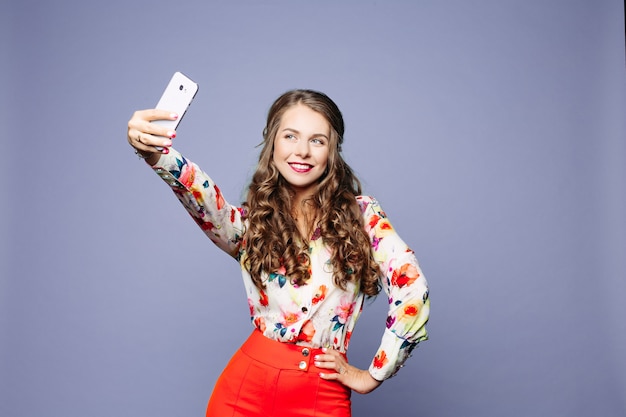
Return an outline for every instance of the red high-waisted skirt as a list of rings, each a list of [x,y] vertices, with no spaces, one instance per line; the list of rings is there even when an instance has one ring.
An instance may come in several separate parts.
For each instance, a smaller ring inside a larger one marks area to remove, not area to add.
[[[271,340],[255,330],[248,339],[234,355],[217,381],[206,411],[206,417],[347,417],[351,417],[350,389],[338,382],[325,380],[319,376],[319,372],[334,372],[330,370],[315,367],[313,359],[321,350]]]

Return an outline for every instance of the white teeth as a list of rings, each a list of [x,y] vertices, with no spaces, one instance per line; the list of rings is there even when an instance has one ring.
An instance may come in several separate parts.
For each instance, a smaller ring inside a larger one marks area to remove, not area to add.
[[[290,165],[295,168],[298,169],[304,170],[305,169],[309,169],[310,167],[310,165],[304,164],[291,163]]]

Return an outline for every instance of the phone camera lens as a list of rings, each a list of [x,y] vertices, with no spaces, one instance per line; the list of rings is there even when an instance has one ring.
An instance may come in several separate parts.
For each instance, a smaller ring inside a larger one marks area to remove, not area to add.
[[[185,86],[181,85],[178,87],[180,88],[178,89],[182,91],[184,87]]]

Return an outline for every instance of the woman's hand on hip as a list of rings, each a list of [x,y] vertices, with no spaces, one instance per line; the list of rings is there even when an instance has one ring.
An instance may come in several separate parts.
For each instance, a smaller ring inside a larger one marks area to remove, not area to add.
[[[320,377],[327,380],[335,380],[341,383],[357,393],[364,394],[371,392],[383,383],[373,378],[367,370],[362,370],[351,365],[347,362],[343,355],[334,349],[324,348],[322,354],[318,355],[314,358],[316,367],[327,369],[331,372],[320,373]]]
[[[128,123],[127,139],[129,143],[141,157],[145,158],[148,163],[152,165],[158,161],[158,157],[163,153],[168,153],[168,149],[172,144],[172,140],[176,135],[175,131],[170,131],[166,128],[157,124],[151,122],[157,120],[176,120],[177,115],[167,111],[154,109],[136,111]]]

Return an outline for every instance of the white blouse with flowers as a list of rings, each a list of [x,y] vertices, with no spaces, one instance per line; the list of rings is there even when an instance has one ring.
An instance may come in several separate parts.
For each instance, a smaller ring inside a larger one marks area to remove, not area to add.
[[[364,296],[356,284],[349,284],[345,291],[334,285],[329,249],[318,232],[310,240],[311,279],[304,285],[294,285],[283,270],[272,271],[264,276],[266,287],[261,291],[255,286],[243,265],[245,254],[241,244],[245,225],[242,219],[242,209],[231,205],[225,201],[219,189],[209,176],[171,147],[168,155],[162,155],[153,169],[168,184],[199,226],[216,245],[240,262],[253,325],[267,337],[285,343],[304,344],[315,347],[331,347],[342,352],[347,350],[352,332],[363,308]],[[369,367],[370,375],[381,381],[395,374],[419,342],[427,339],[426,325],[429,315],[428,287],[413,252],[398,236],[377,201],[371,197],[359,196],[355,197],[361,209],[366,230],[371,240],[373,254],[382,271],[381,285],[388,297],[389,305],[386,327],[379,348]]]

